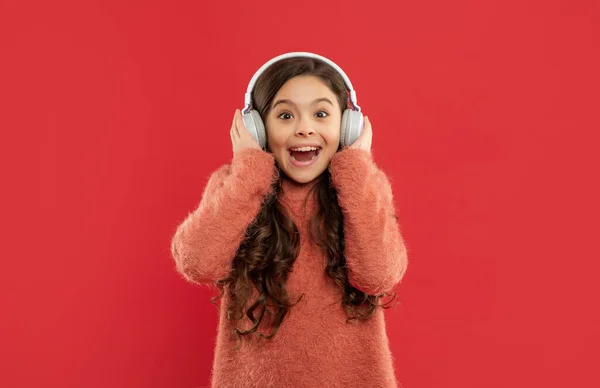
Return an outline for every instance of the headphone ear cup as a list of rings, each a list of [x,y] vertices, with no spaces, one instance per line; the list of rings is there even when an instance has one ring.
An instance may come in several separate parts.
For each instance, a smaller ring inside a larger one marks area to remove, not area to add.
[[[360,135],[363,129],[363,115],[361,112],[355,111],[351,109],[346,109],[343,114],[342,118],[340,139],[340,143],[342,147],[346,147],[352,145]]]
[[[248,131],[257,142],[262,149],[264,149],[266,145],[266,133],[265,128],[259,113],[255,110],[250,110],[250,112],[242,115],[243,122],[246,127]]]

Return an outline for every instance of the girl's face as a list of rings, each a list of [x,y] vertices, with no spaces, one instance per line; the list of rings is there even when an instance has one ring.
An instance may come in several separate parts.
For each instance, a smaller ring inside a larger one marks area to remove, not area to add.
[[[341,117],[341,109],[336,96],[320,78],[310,75],[300,75],[290,79],[280,88],[274,98],[265,122],[268,146],[279,166],[286,176],[298,183],[307,183],[312,181],[325,171],[332,157],[338,150],[340,139]]]

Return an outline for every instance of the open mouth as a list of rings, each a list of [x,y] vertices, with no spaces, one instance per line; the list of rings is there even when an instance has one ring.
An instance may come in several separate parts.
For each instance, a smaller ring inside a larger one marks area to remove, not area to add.
[[[315,146],[305,146],[307,147],[290,148],[289,151],[291,158],[296,161],[302,163],[306,163],[315,160],[318,156],[321,150],[321,147]]]

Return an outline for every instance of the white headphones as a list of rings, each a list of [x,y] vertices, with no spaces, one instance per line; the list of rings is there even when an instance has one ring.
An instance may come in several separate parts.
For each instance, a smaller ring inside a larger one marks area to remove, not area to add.
[[[258,111],[251,109],[252,101],[251,94],[258,78],[272,64],[281,60],[293,57],[301,57],[312,58],[320,60],[331,66],[343,79],[350,94],[349,99],[353,109],[347,109],[343,112],[341,124],[341,128],[340,145],[343,147],[351,145],[359,136],[363,128],[363,116],[360,108],[357,104],[356,94],[348,77],[340,67],[330,60],[322,56],[313,53],[305,52],[291,52],[280,55],[266,62],[254,75],[250,81],[245,96],[245,106],[242,111],[242,118],[246,127],[249,132],[263,149],[266,147],[266,131],[264,125]]]

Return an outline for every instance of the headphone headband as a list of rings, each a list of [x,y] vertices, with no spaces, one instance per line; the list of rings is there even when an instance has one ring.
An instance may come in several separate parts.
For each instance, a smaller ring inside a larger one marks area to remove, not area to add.
[[[301,57],[317,59],[322,61],[329,65],[342,77],[347,88],[350,93],[350,100],[353,106],[353,110],[360,112],[361,108],[357,104],[356,92],[355,92],[349,79],[345,73],[337,64],[325,57],[309,52],[289,52],[291,53],[286,53],[273,58],[260,67],[251,79],[245,94],[245,106],[242,113],[247,113],[250,109],[251,101],[251,94],[260,75],[270,66],[274,63],[284,59],[295,57]]]

